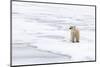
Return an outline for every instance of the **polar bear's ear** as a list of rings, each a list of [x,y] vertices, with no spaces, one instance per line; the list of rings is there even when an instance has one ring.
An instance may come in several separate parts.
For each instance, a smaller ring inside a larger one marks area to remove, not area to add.
[[[73,29],[77,28],[75,27],[77,26],[73,26]]]

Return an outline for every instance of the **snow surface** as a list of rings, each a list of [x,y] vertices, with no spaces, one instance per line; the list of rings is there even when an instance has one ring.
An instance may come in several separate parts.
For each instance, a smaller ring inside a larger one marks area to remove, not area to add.
[[[84,6],[65,5],[53,4],[34,3],[21,2],[17,2],[13,1],[12,4],[12,33],[13,55],[12,57],[13,65],[17,65],[32,64],[52,63],[66,62],[85,61],[91,61],[95,60],[95,9],[94,7]],[[70,40],[70,33],[69,29],[68,29],[70,25],[74,25],[78,27],[80,30],[80,42],[78,43],[71,43]],[[32,47],[34,48],[31,48]]]

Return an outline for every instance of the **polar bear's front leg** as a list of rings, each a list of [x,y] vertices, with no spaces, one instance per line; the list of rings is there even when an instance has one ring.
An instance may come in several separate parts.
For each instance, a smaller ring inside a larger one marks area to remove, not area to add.
[[[76,30],[76,36],[75,34],[76,42],[79,42],[80,38],[80,35],[79,30]]]
[[[73,42],[75,42],[75,37],[74,32],[71,32],[71,42],[75,43]]]

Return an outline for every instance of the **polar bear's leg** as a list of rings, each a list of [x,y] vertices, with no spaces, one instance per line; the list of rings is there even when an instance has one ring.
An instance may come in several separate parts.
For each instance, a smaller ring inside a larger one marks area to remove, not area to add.
[[[79,37],[80,39],[79,32],[80,31],[77,31],[75,37],[76,35],[75,39],[76,37],[76,42],[79,42]]]
[[[73,32],[71,34],[71,40],[74,44],[75,40],[75,36]]]

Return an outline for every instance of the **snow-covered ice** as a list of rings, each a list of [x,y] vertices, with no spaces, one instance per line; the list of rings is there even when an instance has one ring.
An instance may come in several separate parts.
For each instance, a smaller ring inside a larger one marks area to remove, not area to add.
[[[69,61],[71,57],[70,56],[61,54],[55,53],[48,51],[37,49],[36,47],[28,46],[15,46],[14,44],[13,48],[14,52],[13,50],[13,59],[12,64],[15,65],[22,65],[26,64],[24,65],[31,64],[40,64],[51,63],[55,63],[56,62],[57,63]]]
[[[85,6],[64,5],[54,4],[33,3],[21,2],[17,2],[13,1],[12,4],[12,43],[13,47],[12,52],[12,61],[13,65],[35,64],[54,63],[67,62],[86,61],[94,61],[95,59],[95,7]],[[80,43],[71,43],[70,40],[70,32],[68,29],[70,25],[74,25],[78,27],[80,30]]]

